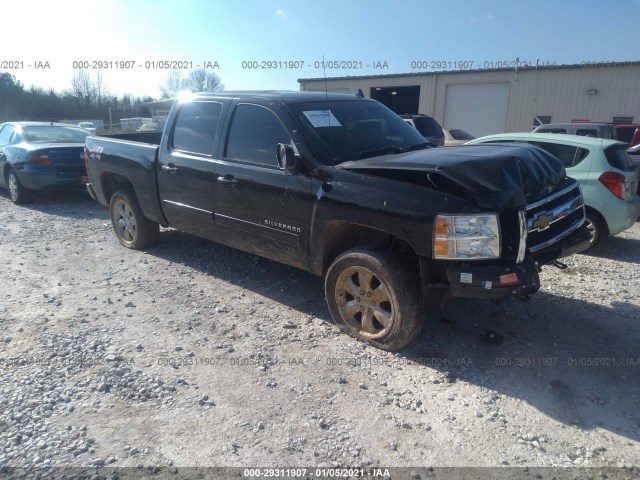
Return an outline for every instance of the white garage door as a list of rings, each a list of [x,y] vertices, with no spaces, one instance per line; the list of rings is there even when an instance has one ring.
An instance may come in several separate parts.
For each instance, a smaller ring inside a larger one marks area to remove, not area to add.
[[[506,124],[509,90],[509,83],[491,83],[487,84],[460,84],[448,85],[446,90],[444,128],[458,128],[464,130],[477,137],[503,132]]]

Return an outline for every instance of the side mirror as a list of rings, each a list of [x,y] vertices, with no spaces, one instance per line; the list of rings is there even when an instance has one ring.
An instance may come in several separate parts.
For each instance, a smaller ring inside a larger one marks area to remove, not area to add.
[[[279,166],[283,170],[291,172],[296,170],[298,166],[299,162],[298,158],[295,153],[293,149],[290,145],[279,143],[277,146],[277,158]]]

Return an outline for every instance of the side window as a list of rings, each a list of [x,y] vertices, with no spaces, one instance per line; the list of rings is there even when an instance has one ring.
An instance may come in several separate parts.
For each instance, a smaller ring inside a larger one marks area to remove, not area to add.
[[[195,102],[188,103],[181,107],[176,120],[172,138],[171,147],[176,150],[205,155],[213,156],[213,148],[215,135],[222,109],[222,104],[215,102]]]
[[[575,166],[582,162],[589,154],[590,153],[588,149],[582,148],[577,148],[577,149],[574,161],[573,166]]]
[[[560,160],[561,160],[565,167],[573,167],[577,152],[578,147],[547,142],[531,141],[530,144],[540,148],[555,156]]]
[[[577,129],[576,131],[576,135],[582,136],[593,137],[598,137],[598,133],[597,130],[593,129]]]
[[[225,158],[240,160],[270,166],[277,166],[276,147],[278,143],[290,144],[291,140],[287,132],[275,114],[266,108],[260,106],[247,104],[240,104],[235,110],[230,128],[225,151]]]
[[[11,125],[6,125],[0,132],[0,145],[5,145],[9,143],[13,137],[14,129]]]

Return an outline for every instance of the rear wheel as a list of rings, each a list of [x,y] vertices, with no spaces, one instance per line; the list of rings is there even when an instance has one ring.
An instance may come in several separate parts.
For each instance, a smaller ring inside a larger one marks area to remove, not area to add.
[[[410,343],[419,334],[422,327],[422,310],[419,278],[409,273],[399,256],[388,250],[374,247],[375,248],[354,248],[340,255],[331,265],[325,278],[325,296],[332,317],[341,330],[348,334],[382,349],[392,351],[398,350]]]
[[[159,236],[159,225],[145,217],[132,190],[122,190],[116,192],[112,197],[110,203],[110,214],[113,227],[120,244],[128,248],[139,250],[147,248],[157,243]]]
[[[12,169],[10,169],[7,174],[6,180],[9,192],[10,198],[14,204],[24,204],[30,202],[30,193],[27,189],[23,187],[18,178],[16,172]]]
[[[606,222],[602,216],[594,210],[587,209],[586,214],[586,224],[591,236],[590,241],[590,245],[587,251],[589,251],[597,248],[608,234],[608,230]]]

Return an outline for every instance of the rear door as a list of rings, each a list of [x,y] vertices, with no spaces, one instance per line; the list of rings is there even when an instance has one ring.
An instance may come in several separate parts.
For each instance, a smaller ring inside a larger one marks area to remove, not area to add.
[[[193,101],[179,106],[171,129],[167,130],[169,137],[163,141],[159,150],[158,173],[158,187],[163,211],[170,225],[178,229],[216,240],[213,216],[213,187],[216,177],[215,171],[214,152],[218,147],[223,116],[225,111],[225,103],[221,101]]]
[[[222,159],[217,162],[214,201],[215,221],[223,242],[249,252],[302,268],[308,268],[308,244],[311,198],[311,178],[301,172],[292,174],[279,168],[276,153],[278,143],[289,144],[293,147],[292,134],[296,127],[286,111],[277,104],[265,105],[243,102],[236,104],[227,130],[224,134],[225,141],[221,153]]]

